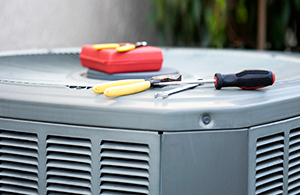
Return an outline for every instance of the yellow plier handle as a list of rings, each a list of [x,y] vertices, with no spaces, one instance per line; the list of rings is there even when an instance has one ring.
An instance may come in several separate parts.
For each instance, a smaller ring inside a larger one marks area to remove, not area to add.
[[[122,45],[115,43],[110,43],[106,44],[97,44],[93,45],[93,48],[97,50],[106,49],[115,49],[119,52],[124,52],[132,50],[136,48],[137,47],[133,44],[130,44]]]
[[[137,93],[145,90],[150,88],[151,86],[151,85],[150,81],[143,81],[145,82],[140,82],[128,85],[118,86],[112,87],[108,87],[110,88],[105,89],[104,94],[106,97],[113,97],[127,95]]]
[[[100,84],[98,84],[93,87],[93,91],[98,94],[103,93],[104,93],[104,95],[108,97],[112,97],[126,95],[137,93],[145,90],[151,87],[151,85],[150,81],[147,81],[143,79],[124,79],[126,80],[121,80],[108,82]]]
[[[137,44],[128,43],[124,45],[121,45],[117,43],[98,44],[93,45],[93,48],[98,50],[105,49],[110,49],[114,48],[119,52],[124,52],[132,50],[138,47],[145,46],[147,45],[147,42],[146,41],[143,41],[139,42],[135,43]]]
[[[93,45],[93,48],[98,50],[105,49],[110,49],[120,47],[120,44],[116,43],[109,43],[105,44],[97,44]]]
[[[102,93],[106,90],[105,89],[118,86],[124,86],[136,83],[144,82],[146,80],[142,79],[123,79],[125,80],[120,80],[114,81],[98,84],[93,87],[93,91],[98,94]]]
[[[124,52],[132,50],[136,48],[137,47],[133,44],[128,44],[118,47],[116,47],[116,50],[119,52]]]
[[[127,44],[116,48],[117,51],[120,52],[124,52],[132,50],[138,47],[146,46],[147,44],[147,42],[145,41],[141,41],[139,42],[135,43],[137,44]]]

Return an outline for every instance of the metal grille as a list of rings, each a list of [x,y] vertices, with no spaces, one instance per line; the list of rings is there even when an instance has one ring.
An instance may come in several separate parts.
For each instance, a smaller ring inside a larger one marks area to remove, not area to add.
[[[0,135],[0,177],[1,175],[0,184],[0,193],[7,194],[24,194],[29,195],[38,194],[38,152],[37,135],[32,133],[18,132],[0,130]]]
[[[278,133],[270,136],[262,137],[257,140],[256,147],[256,189],[255,194],[261,195],[264,194],[283,194],[283,186],[284,154],[284,133]]]
[[[288,194],[292,194],[291,195],[300,193],[300,128],[298,128],[290,131],[289,140],[289,153],[288,162],[289,160],[288,167]]]
[[[79,126],[46,123],[16,120],[12,119],[4,119],[0,117],[0,123],[2,130],[0,128],[0,194],[23,195],[84,195],[89,194],[97,195],[113,194],[132,195],[159,194],[159,135],[151,132],[126,131],[122,130]]]
[[[91,144],[90,140],[86,139],[77,138],[71,137],[49,136],[48,135],[47,142],[47,194],[79,194],[77,195],[91,194]]]
[[[150,193],[148,188],[149,184],[148,176],[149,178],[149,146],[144,144],[130,143],[120,142],[106,141],[102,141],[100,148],[101,149],[100,156],[100,166],[101,164],[100,173],[100,184],[101,194],[106,195],[110,194],[135,195],[139,194],[144,195]]]
[[[0,69],[4,71],[0,71],[0,83],[22,85],[35,85],[47,87],[66,87],[68,80],[66,77],[67,74],[72,74],[77,67],[78,71],[81,66],[79,58],[79,53],[53,53],[49,52],[40,54],[32,55],[0,56]],[[21,72],[23,74],[18,74]]]
[[[59,80],[61,81],[65,80],[65,74],[69,72],[71,74],[70,70],[75,66],[81,67],[79,59],[79,53],[77,52],[62,53],[58,52],[59,53],[46,52],[48,53],[44,53],[33,55],[26,54],[28,55],[2,56],[0,54],[0,69],[6,70],[8,68],[12,69],[11,72],[23,72],[23,74],[21,75],[10,74],[8,78],[6,78],[5,70],[2,76],[0,71],[0,83],[8,84],[13,85],[38,86],[45,87],[54,87],[70,89],[83,90],[88,90],[92,88],[92,86],[80,85],[69,85],[67,81],[62,82],[65,84],[54,83],[53,81]],[[30,75],[34,73],[34,78]],[[61,66],[62,63],[65,66]],[[55,76],[52,75],[55,74]]]

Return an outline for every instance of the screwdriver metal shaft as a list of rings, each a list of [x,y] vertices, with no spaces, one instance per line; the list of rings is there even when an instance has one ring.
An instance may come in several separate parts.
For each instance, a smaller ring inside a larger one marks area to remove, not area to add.
[[[181,81],[167,82],[163,82],[155,83],[152,85],[161,86],[177,85],[197,84],[200,84],[215,83],[215,80],[200,80],[196,81]]]

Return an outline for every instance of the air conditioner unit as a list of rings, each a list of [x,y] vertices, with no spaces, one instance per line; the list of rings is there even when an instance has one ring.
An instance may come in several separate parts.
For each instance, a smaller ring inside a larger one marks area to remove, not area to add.
[[[0,52],[0,194],[46,194],[73,195],[93,194],[152,195],[198,194],[213,195],[270,194],[300,194],[300,58],[295,55],[281,53],[177,48],[163,48],[164,62],[162,66],[178,70],[186,81],[202,78],[211,79],[216,72],[232,73],[247,69],[265,69],[273,71],[276,76],[275,85],[257,90],[244,90],[237,88],[226,88],[215,91],[214,86],[206,85],[175,94],[165,99],[154,98],[154,93],[176,87],[155,88],[136,94],[108,99],[102,94],[95,94],[90,86],[107,81],[89,77],[88,70],[81,66],[79,59],[80,48],[47,50]]]

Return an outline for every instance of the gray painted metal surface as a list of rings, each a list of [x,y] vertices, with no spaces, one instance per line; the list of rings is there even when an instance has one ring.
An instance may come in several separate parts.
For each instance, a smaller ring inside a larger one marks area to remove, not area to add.
[[[275,73],[277,80],[273,86],[253,91],[231,88],[216,90],[210,85],[200,87],[173,95],[166,99],[154,99],[153,94],[157,92],[174,88],[174,86],[170,87],[149,89],[141,93],[115,98],[108,98],[103,95],[94,94],[92,90],[85,90],[97,83],[105,82],[105,80],[88,79],[86,75],[87,69],[81,67],[77,54],[72,50],[61,50],[41,51],[41,55],[22,55],[14,57],[2,55],[0,59],[1,70],[0,74],[1,104],[0,116],[14,117],[42,121],[51,121],[55,122],[107,127],[153,130],[176,131],[206,129],[223,129],[242,128],[266,123],[299,115],[300,93],[299,64],[300,60],[298,56],[285,55],[281,53],[267,53],[195,49],[163,49],[164,59],[163,66],[176,69],[182,74],[185,81],[194,80],[198,78],[211,79],[216,72],[227,73],[237,72],[246,69],[268,69]],[[210,124],[204,124],[202,120],[204,115],[209,116],[211,120]],[[18,110],[18,116],[15,115],[15,110]],[[28,99],[30,103],[24,104]]]
[[[216,72],[224,73],[232,73],[247,69],[267,69],[275,72],[276,80],[274,86],[252,91],[230,88],[215,90],[213,86],[206,85],[172,95],[165,99],[154,99],[154,93],[172,89],[175,87],[155,88],[136,94],[114,98],[110,98],[92,93],[91,86],[107,81],[87,78],[87,70],[81,66],[78,57],[81,48],[7,52],[0,53],[0,169],[0,192],[30,194],[61,194],[65,193],[80,194],[164,194],[220,194],[224,195],[243,194],[298,194],[300,190],[300,148],[300,65],[300,58],[296,55],[264,52],[169,48],[163,48],[164,60],[163,66],[178,70],[183,76],[183,80],[190,81],[200,78],[211,79]]]
[[[248,144],[247,129],[241,129],[237,130],[209,131],[187,132],[167,132],[162,137],[162,194],[172,194],[176,195],[185,194],[203,194],[207,195],[211,194],[218,195],[236,195],[247,194],[247,178],[248,172],[247,168],[248,164],[247,161]]]
[[[248,174],[249,172],[248,181],[248,194],[256,194],[260,195],[267,194],[300,194],[300,182],[299,178],[300,172],[299,165],[300,167],[300,116],[288,119],[254,127],[249,128],[249,153]]]
[[[159,194],[160,140],[158,133],[153,132],[148,132],[134,131],[118,129],[97,128],[69,125],[17,120],[0,118],[0,154],[1,168],[0,193],[7,194],[11,193],[32,195],[35,194],[41,195],[46,194],[101,194],[115,194],[118,192],[132,194],[136,193],[145,194]]]

